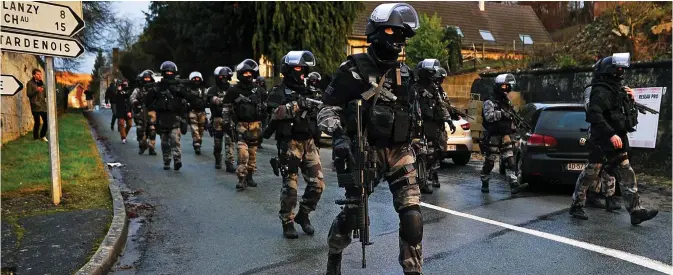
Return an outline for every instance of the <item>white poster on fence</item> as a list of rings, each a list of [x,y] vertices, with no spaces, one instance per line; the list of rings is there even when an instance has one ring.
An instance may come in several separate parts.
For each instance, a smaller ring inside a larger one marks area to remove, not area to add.
[[[658,130],[658,124],[659,114],[651,114],[646,112],[646,114],[638,113],[638,124],[636,127],[636,131],[628,134],[630,146],[632,147],[647,148],[655,148]],[[659,112],[662,96],[666,91],[666,87],[650,87],[646,88],[635,88],[633,89],[635,101]]]

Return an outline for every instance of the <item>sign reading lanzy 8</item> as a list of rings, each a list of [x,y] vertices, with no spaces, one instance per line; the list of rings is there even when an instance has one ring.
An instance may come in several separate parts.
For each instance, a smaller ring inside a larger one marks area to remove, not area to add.
[[[55,35],[70,36],[74,35],[84,27],[84,22],[70,7],[54,3],[38,2],[10,1],[3,1],[2,6],[3,10],[2,15],[2,26],[15,29]]]

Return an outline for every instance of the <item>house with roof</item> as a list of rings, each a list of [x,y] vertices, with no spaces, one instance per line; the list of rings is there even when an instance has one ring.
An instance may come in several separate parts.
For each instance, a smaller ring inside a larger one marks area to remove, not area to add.
[[[517,59],[525,55],[526,49],[530,49],[536,46],[548,46],[553,43],[552,39],[533,10],[530,6],[493,3],[482,1],[477,2],[455,1],[415,1],[410,3],[415,9],[419,16],[425,15],[430,16],[437,14],[441,19],[443,25],[453,27],[462,37],[462,52],[465,61],[475,57],[483,59],[498,59],[504,55]],[[356,19],[352,33],[348,38],[347,55],[365,52],[368,45],[365,34],[365,27],[369,16],[376,7],[386,1],[363,1],[365,8]]]

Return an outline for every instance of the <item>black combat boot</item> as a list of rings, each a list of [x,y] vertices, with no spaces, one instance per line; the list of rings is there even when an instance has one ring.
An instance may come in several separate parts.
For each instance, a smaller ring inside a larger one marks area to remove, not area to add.
[[[326,275],[341,275],[341,266],[342,254],[340,253],[338,254],[328,254],[328,258]]]
[[[139,155],[142,155],[145,151],[147,148],[145,147],[140,147],[139,150]]]
[[[511,190],[511,194],[517,194],[521,192],[524,189],[528,187],[528,184],[526,183],[519,184],[515,182],[516,183],[511,183],[510,186]]]
[[[653,218],[658,214],[658,210],[653,210],[639,209],[641,210],[637,210],[630,213],[631,219],[631,224],[633,225],[637,225],[645,221],[649,220]]]
[[[294,222],[290,221],[291,222],[283,223],[283,234],[285,238],[290,239],[296,239],[298,238],[298,234],[294,226]]]
[[[588,217],[584,211],[582,206],[577,204],[572,204],[569,213],[573,218],[575,218],[583,220],[588,220]]]
[[[404,275],[421,275],[421,273],[419,272],[404,272]]]
[[[149,155],[157,155],[157,154],[154,148],[152,147],[150,147],[149,150]]]
[[[216,169],[220,169],[222,168],[221,159],[223,157],[219,156],[215,156],[215,167]]]
[[[227,162],[226,164],[225,162],[226,168],[226,172],[230,173],[234,173],[236,172],[236,168],[234,167],[233,163],[231,163]]]
[[[168,161],[164,161],[164,165],[163,169],[166,170],[170,170],[170,160]]]
[[[433,189],[432,188],[429,184],[425,183],[423,184],[422,184],[420,189],[421,193],[426,194],[431,194],[433,193]]]
[[[197,144],[194,144],[194,150],[196,155],[200,155],[201,153],[201,145],[199,143],[195,143]]]
[[[434,172],[434,174],[432,178],[432,186],[435,188],[440,188],[440,181],[439,183],[437,172]]]
[[[252,171],[248,171],[247,175],[246,176],[247,185],[251,187],[257,187],[257,183],[254,181],[252,177],[253,175]]]
[[[588,192],[586,196],[586,206],[588,207],[602,209],[606,209],[606,205],[599,199],[599,194],[592,192]],[[607,198],[606,201],[607,203]]]
[[[605,209],[609,211],[613,211],[621,209],[621,207],[618,202],[616,197],[614,196],[608,196],[610,197],[606,197]]]
[[[174,162],[174,169],[175,171],[179,171],[182,166],[181,162]]]
[[[489,193],[489,182],[487,181],[482,181],[481,192],[484,193]]]
[[[309,213],[303,211],[301,209],[295,217],[293,221],[300,225],[302,229],[305,233],[309,235],[313,235],[315,231],[314,227],[311,224],[309,218]]]
[[[243,178],[239,178],[239,181],[236,186],[236,189],[240,191],[241,190],[245,189],[247,186],[246,178],[242,177]]]

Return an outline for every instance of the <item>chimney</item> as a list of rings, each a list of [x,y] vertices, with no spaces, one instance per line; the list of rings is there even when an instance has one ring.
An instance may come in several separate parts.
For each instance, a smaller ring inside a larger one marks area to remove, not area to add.
[[[480,0],[479,3],[479,7],[480,11],[483,11],[481,12],[485,11],[485,4],[484,0]]]

